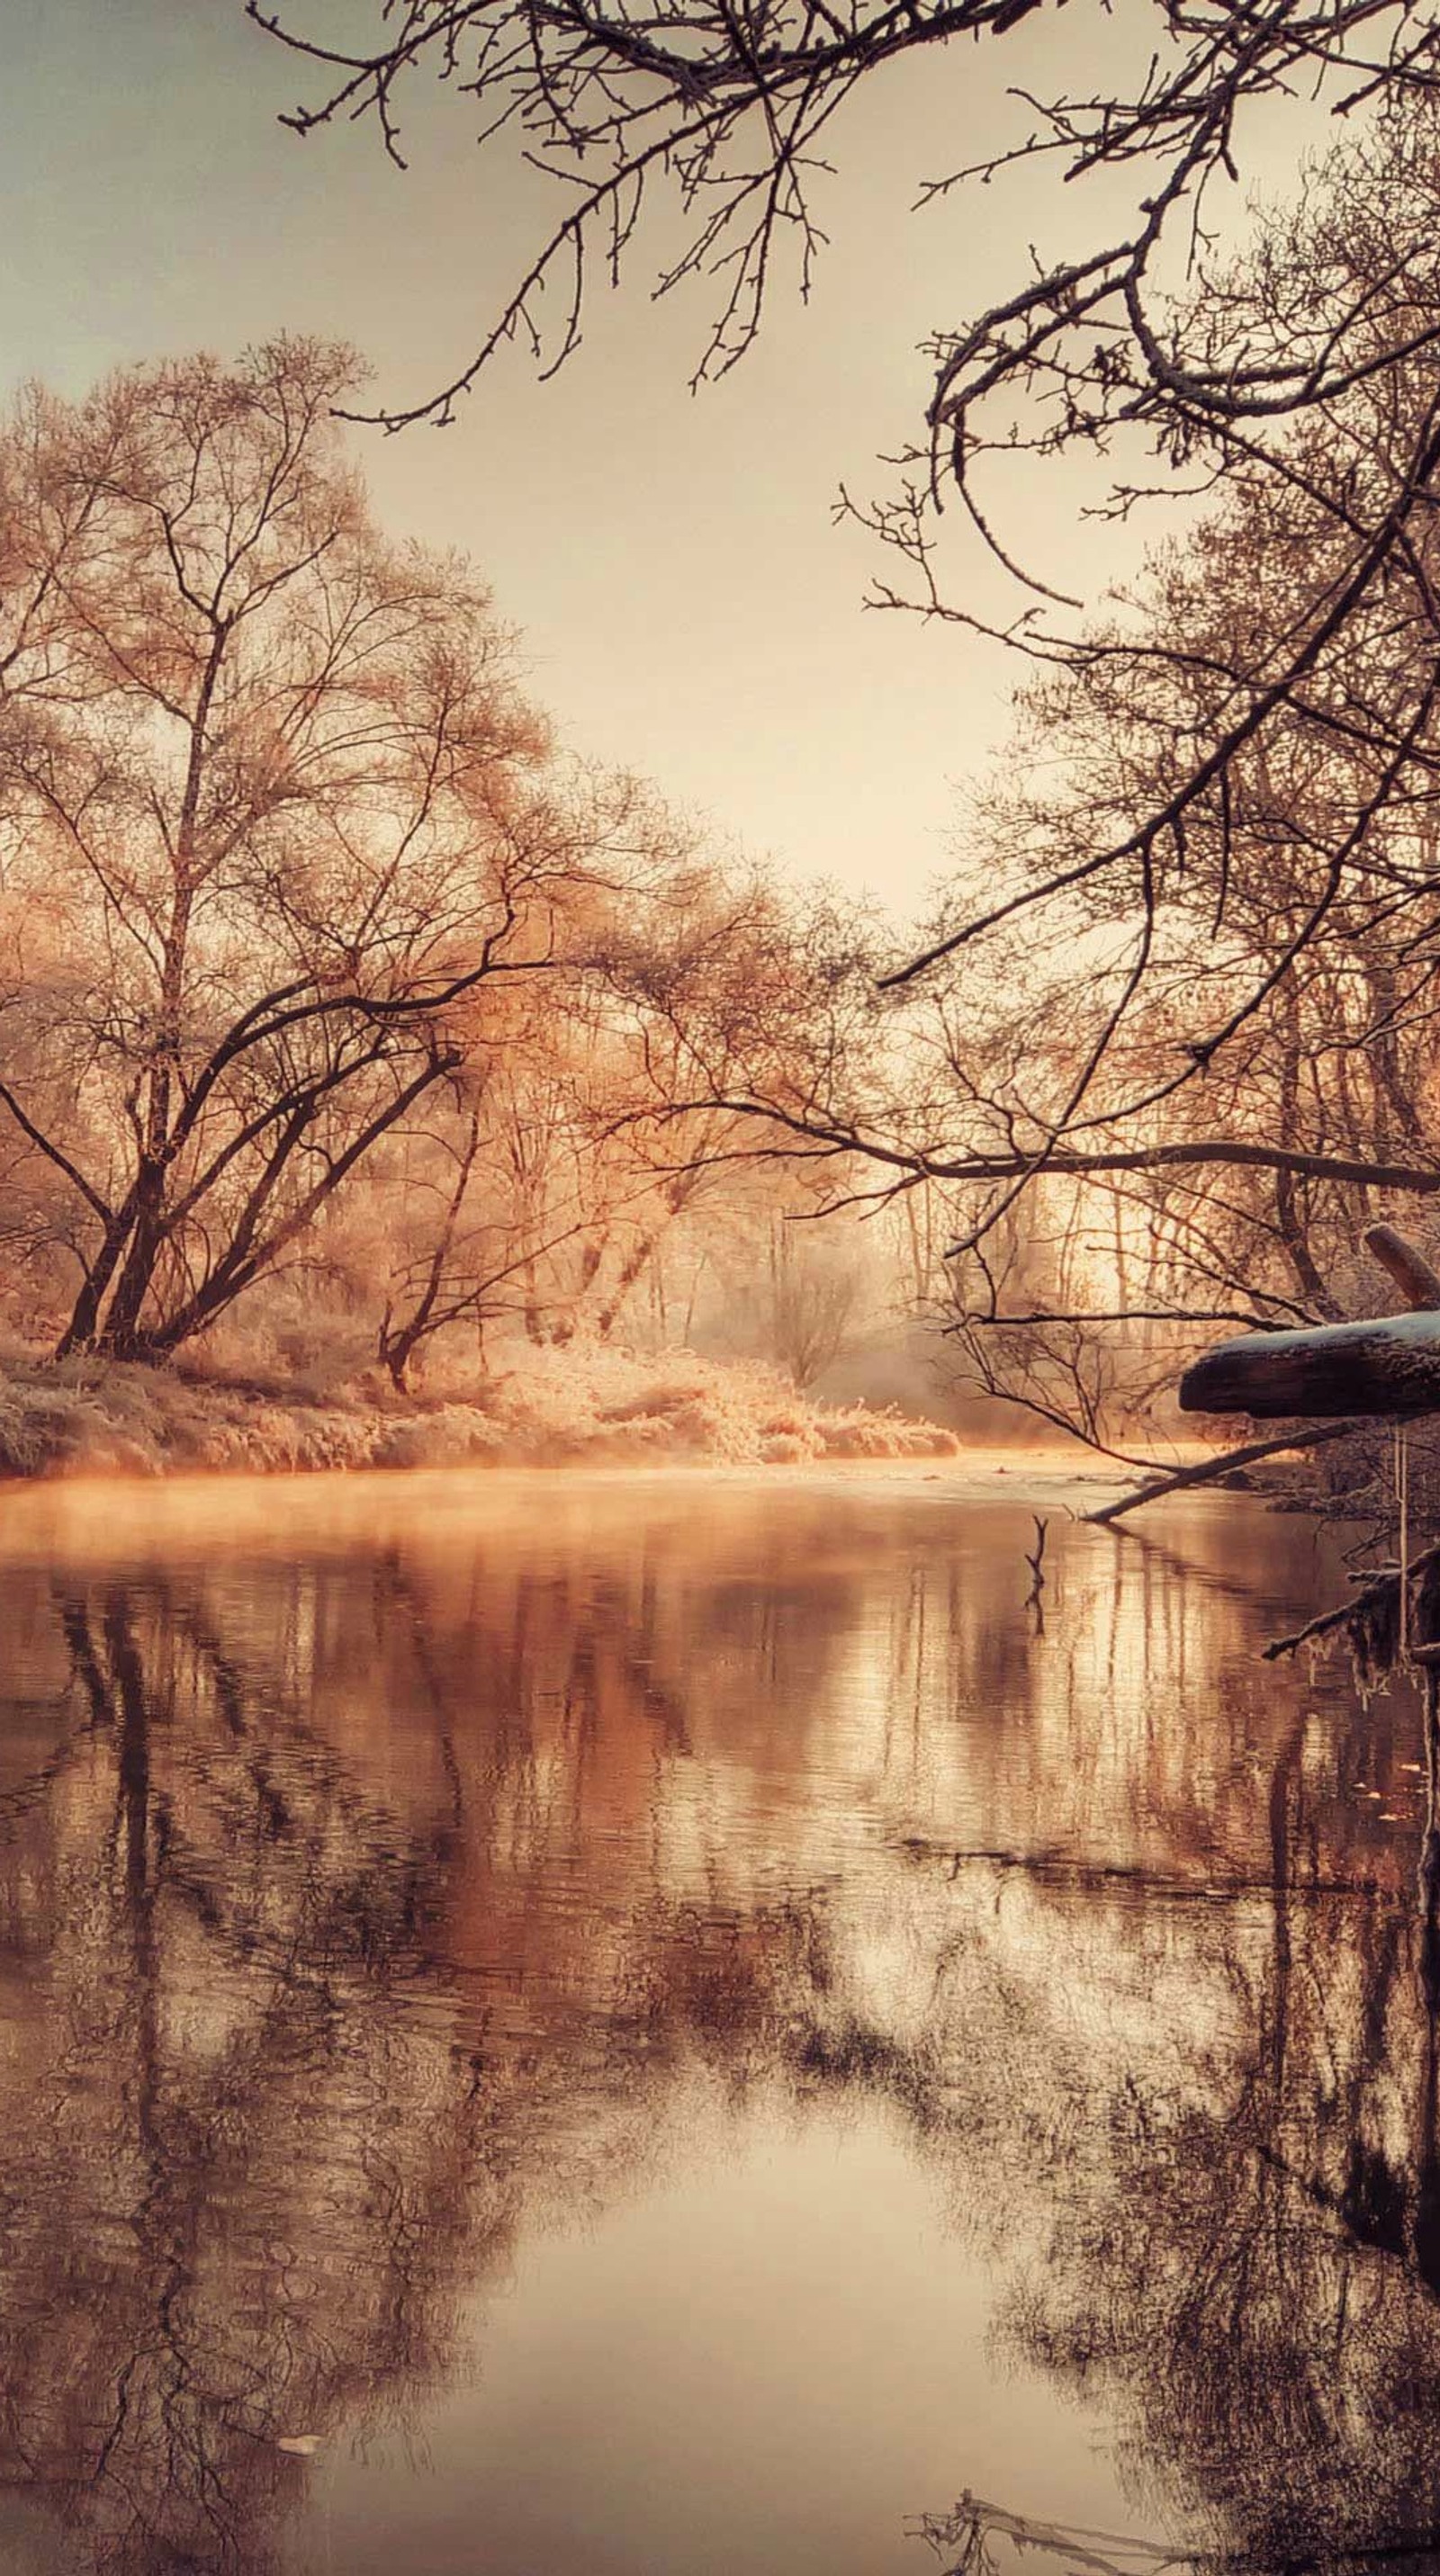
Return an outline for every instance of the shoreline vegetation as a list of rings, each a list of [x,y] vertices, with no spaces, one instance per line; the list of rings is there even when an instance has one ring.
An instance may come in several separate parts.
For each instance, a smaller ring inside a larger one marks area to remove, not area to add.
[[[0,1360],[0,1482],[113,1473],[144,1476],[223,1471],[254,1473],[447,1467],[694,1463],[758,1465],[956,1457],[965,1446],[958,1434],[937,1422],[863,1404],[825,1405],[798,1392],[776,1372],[758,1364],[719,1362],[683,1351],[638,1357],[570,1348],[488,1378],[427,1393],[399,1396],[376,1370],[337,1385],[306,1384],[277,1373],[245,1374],[87,1359],[50,1362],[12,1354]]]

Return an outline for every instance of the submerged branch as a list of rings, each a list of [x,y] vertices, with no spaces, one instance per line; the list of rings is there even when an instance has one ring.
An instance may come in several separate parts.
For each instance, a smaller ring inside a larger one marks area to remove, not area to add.
[[[1141,1505],[1177,1491],[1210,1482],[1224,1474],[1277,1455],[1312,1448],[1349,1435],[1361,1427],[1353,1420],[1321,1424],[1245,1445],[1202,1462],[1158,1476],[1140,1488],[1084,1516],[1091,1525],[1108,1524]]]
[[[1083,1859],[1051,1848],[1028,1852],[1004,1846],[953,1847],[918,1835],[908,1835],[899,1846],[912,1863],[943,1863],[952,1882],[967,1869],[979,1868],[1031,1878],[1050,1886],[1093,1894],[1105,1890],[1126,1890],[1145,1895],[1161,1895],[1169,1902],[1219,1906],[1258,1897],[1294,1899],[1349,1898],[1368,1901],[1387,1891],[1384,1880],[1356,1875],[1289,1878],[1278,1891],[1273,1876],[1188,1876],[1135,1863]]]
[[[1016,2552],[1036,2550],[1063,2561],[1067,2570],[1084,2570],[1086,2576],[1163,2576],[1170,2569],[1206,2570],[1213,2576],[1240,2576],[1240,2571],[1274,2570],[1275,2558],[1248,2549],[1185,2548],[1094,2528],[1031,2520],[973,2495],[967,2488],[947,2514],[923,2514],[909,2523],[907,2536],[923,2538],[946,2565],[945,2576],[994,2576],[1001,2563],[992,2546],[998,2540]],[[1430,2528],[1410,2534],[1387,2533],[1369,2544],[1348,2539],[1335,2553],[1335,2564],[1400,2562],[1432,2555],[1440,2536]],[[1309,2555],[1300,2564],[1318,2563]]]

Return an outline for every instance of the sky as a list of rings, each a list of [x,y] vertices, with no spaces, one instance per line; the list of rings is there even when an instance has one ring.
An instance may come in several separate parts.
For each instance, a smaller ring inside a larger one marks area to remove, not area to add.
[[[841,482],[862,496],[884,488],[875,460],[913,437],[927,397],[926,330],[965,317],[1002,288],[1029,236],[1054,257],[1073,249],[1069,203],[1031,180],[955,195],[921,217],[911,211],[919,182],[968,159],[1021,117],[1003,82],[1091,68],[1115,21],[1078,1],[1060,28],[1049,10],[1003,47],[899,65],[861,93],[834,135],[840,173],[818,204],[831,240],[808,308],[782,287],[760,345],[720,386],[688,392],[708,316],[702,292],[653,304],[647,289],[664,243],[589,309],[581,352],[547,385],[519,350],[505,350],[450,429],[354,435],[384,525],[471,556],[521,638],[531,693],[578,751],[650,777],[673,805],[788,875],[872,897],[900,923],[920,917],[953,849],[960,786],[1003,742],[1014,660],[956,630],[862,607],[879,557],[862,530],[832,523]],[[463,362],[539,237],[535,181],[479,157],[473,104],[417,92],[406,135],[412,167],[395,171],[369,126],[298,138],[277,121],[308,90],[306,68],[246,22],[240,0],[70,0],[50,10],[5,0],[5,79],[0,111],[6,256],[0,267],[0,373],[77,394],[114,364],[205,348],[228,354],[282,329],[350,339],[373,364],[376,401],[398,407],[430,393]],[[1023,532],[1033,552],[1093,599],[1117,569],[1115,539],[1073,529],[1073,491],[1026,493]],[[330,0],[331,22],[370,27],[370,0]],[[312,27],[319,0],[292,0]]]

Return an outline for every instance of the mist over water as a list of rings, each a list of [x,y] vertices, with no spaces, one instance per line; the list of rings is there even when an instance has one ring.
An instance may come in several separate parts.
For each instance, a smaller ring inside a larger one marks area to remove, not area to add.
[[[1403,2543],[1440,2527],[1440,2186],[1434,1960],[1418,1910],[1419,1724],[1407,1690],[1360,1707],[1341,1669],[1265,1665],[1258,1649],[1333,1580],[1307,1527],[1230,1497],[1156,1515],[1145,1537],[1084,1528],[1051,1497],[1044,1596],[1026,1608],[1033,1521],[1021,1484],[866,1471],[842,1476],[454,1476],[31,1490],[0,1504],[0,2561],[7,2569],[531,2576],[542,2568],[876,2576],[935,2563],[904,2525],[972,2488],[1015,2512],[1283,2563]]]

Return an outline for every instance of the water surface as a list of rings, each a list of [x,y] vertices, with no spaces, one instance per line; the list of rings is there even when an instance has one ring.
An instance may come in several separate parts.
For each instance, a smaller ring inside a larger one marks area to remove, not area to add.
[[[1263,1664],[1259,1644],[1331,1595],[1338,1573],[1307,1527],[1232,1496],[1168,1510],[1128,1537],[1072,1523],[1052,1495],[1043,1602],[1026,1607],[1032,1518],[1017,1481],[868,1471],[836,1475],[453,1476],[30,1490],[0,1505],[0,2566],[18,2573],[224,2569],[247,2575],[892,2576],[938,2564],[905,2523],[973,2489],[1017,2514],[1282,2562],[1421,2539],[1440,2522],[1440,2193],[1434,1963],[1417,1913],[1418,1725],[1406,1690],[1361,1708],[1339,1670]]]

